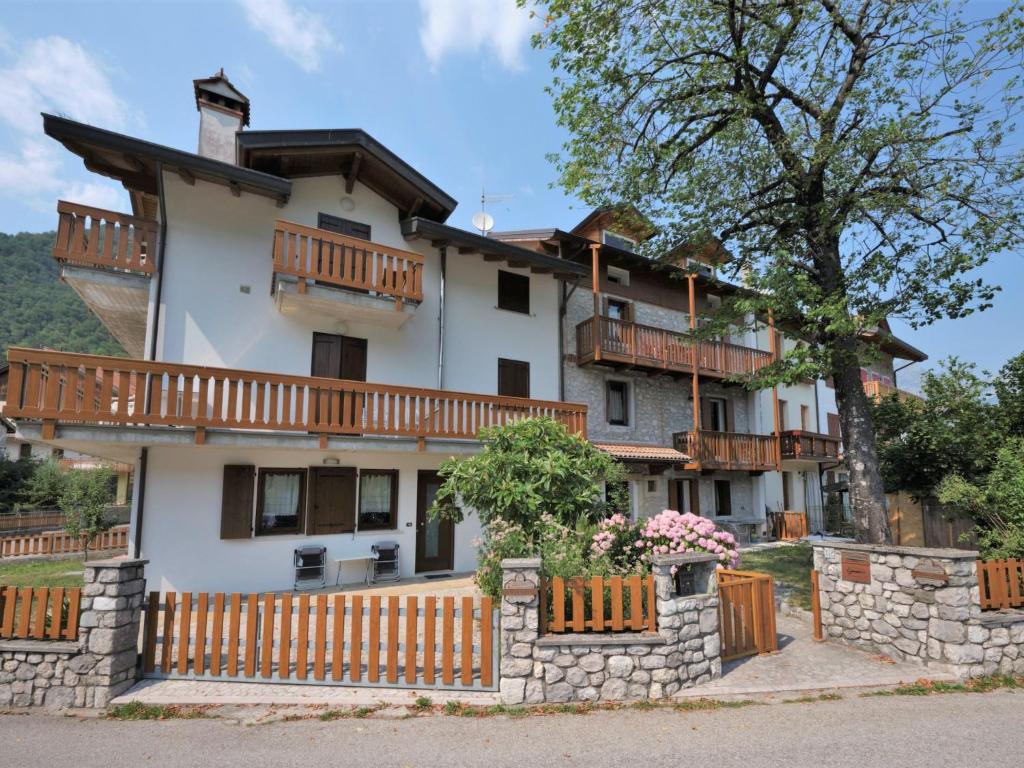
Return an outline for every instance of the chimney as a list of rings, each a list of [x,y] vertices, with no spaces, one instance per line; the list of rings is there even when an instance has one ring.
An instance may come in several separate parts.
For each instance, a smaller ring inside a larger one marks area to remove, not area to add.
[[[195,98],[200,117],[198,155],[232,164],[236,164],[236,134],[249,124],[249,99],[234,87],[222,70],[208,78],[194,80]]]

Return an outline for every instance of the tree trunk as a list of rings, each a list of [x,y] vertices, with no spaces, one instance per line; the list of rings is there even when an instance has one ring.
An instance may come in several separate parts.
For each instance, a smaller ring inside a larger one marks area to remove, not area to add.
[[[876,445],[876,438],[870,406],[860,376],[856,339],[839,339],[833,354],[832,372],[846,460],[849,471],[849,487],[857,541],[862,543],[879,544],[892,543]]]

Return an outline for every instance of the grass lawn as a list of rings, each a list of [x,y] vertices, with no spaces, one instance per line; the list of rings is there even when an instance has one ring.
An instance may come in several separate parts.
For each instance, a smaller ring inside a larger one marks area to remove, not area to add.
[[[806,542],[753,552],[741,552],[740,569],[769,573],[774,577],[777,587],[781,586],[792,590],[791,603],[809,610],[811,606],[810,573],[813,562],[812,548]]]
[[[0,585],[13,585],[29,587],[80,587],[83,583],[83,561],[80,557],[71,559],[47,560],[19,563],[0,559]]]

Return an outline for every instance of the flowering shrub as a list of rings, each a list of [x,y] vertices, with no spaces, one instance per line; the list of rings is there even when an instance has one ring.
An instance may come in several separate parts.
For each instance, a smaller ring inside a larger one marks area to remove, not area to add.
[[[712,521],[690,513],[681,513],[671,510],[664,510],[656,516],[633,524],[620,515],[614,515],[600,523],[598,532],[592,537],[591,552],[595,558],[603,559],[612,573],[628,573],[649,568],[654,555],[687,552],[704,552],[715,554],[724,567],[735,568],[740,561],[734,535],[718,528]]]

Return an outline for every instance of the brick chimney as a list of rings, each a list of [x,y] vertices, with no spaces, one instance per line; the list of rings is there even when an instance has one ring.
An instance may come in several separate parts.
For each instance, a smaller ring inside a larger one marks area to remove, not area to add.
[[[234,164],[236,160],[235,135],[249,124],[249,99],[234,87],[222,70],[208,78],[194,80],[195,98],[200,117],[198,152],[201,156]]]

